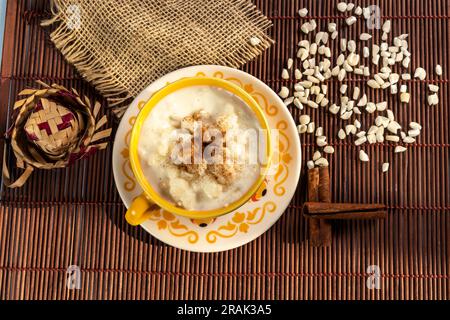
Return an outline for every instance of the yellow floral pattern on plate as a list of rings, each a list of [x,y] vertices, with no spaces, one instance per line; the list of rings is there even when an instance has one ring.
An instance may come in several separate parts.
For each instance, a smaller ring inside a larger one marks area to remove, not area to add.
[[[255,225],[261,222],[264,218],[267,212],[274,212],[276,208],[275,202],[269,201],[264,203],[262,207],[257,207],[250,211],[246,213],[238,211],[232,214],[232,218],[225,224],[212,231],[208,232],[206,236],[206,240],[210,243],[216,242],[218,237],[226,238],[230,238],[236,235],[238,232],[247,233],[251,225]]]
[[[208,243],[212,244],[216,242],[218,238],[231,238],[241,233],[247,233],[252,226],[261,223],[268,214],[276,210],[276,204],[272,201],[266,201],[251,209],[244,212],[237,210],[227,215],[231,217],[226,222],[222,222],[216,226],[212,222],[204,228],[211,229],[205,236]],[[285,187],[283,186],[289,175],[289,169],[288,165],[292,158],[289,152],[291,146],[287,132],[288,124],[285,120],[279,120],[276,124],[279,134],[279,142],[276,148],[274,157],[279,159],[273,178],[267,179],[265,187],[269,187],[273,183],[273,191],[274,195],[280,197],[284,195],[286,191]],[[185,238],[189,243],[193,244],[197,243],[199,239],[199,235],[196,229],[199,228],[198,224],[190,221],[189,225],[184,224],[173,214],[161,209],[153,211],[151,213],[150,221],[154,222],[159,230],[165,230],[175,237]],[[263,109],[269,118],[275,118],[278,114],[278,109],[275,105],[268,103],[269,99],[263,94],[255,90],[252,84],[246,84],[236,77],[226,77],[223,72],[217,71],[212,74],[212,76],[226,80],[235,83],[252,95],[252,96]],[[137,187],[131,168],[129,160],[129,148],[131,129],[137,116],[134,116],[129,119],[128,123],[130,127],[124,138],[125,146],[121,151],[121,155],[123,159],[121,170],[126,180],[123,185],[125,190],[129,192],[133,191]],[[138,104],[138,110],[142,109],[146,102],[141,100]],[[256,202],[263,199],[263,197],[256,200],[252,198],[248,202]],[[198,72],[195,76],[207,76],[202,72]]]

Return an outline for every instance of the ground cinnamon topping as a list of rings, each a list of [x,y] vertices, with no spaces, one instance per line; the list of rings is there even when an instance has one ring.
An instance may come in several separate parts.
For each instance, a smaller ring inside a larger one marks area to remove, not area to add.
[[[200,176],[208,175],[212,177],[219,183],[225,186],[232,184],[235,180],[242,169],[242,165],[238,164],[236,157],[227,145],[226,136],[227,132],[233,128],[232,116],[221,116],[215,119],[209,114],[203,111],[198,111],[189,116],[182,118],[179,123],[179,127],[186,130],[190,133],[190,137],[179,138],[178,143],[186,142],[191,144],[191,152],[187,155],[177,155],[181,163],[177,166],[189,174]],[[202,139],[201,144],[195,141],[195,136],[196,130],[201,133]]]

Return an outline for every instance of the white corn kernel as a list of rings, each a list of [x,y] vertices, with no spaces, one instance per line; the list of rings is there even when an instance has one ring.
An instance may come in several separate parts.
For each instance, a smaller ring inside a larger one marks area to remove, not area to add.
[[[349,72],[353,72],[353,67],[347,62],[349,61],[345,61],[343,67],[345,71],[351,73]]]
[[[370,79],[367,83],[371,88],[375,89],[379,89],[381,88],[380,84],[376,81],[372,79]]]
[[[346,111],[348,112],[344,112],[343,115],[342,113],[340,117],[342,120],[346,120],[350,119],[351,115],[352,117],[353,112],[351,111]]]
[[[325,146],[325,148],[323,149],[325,153],[329,154],[333,154],[334,152],[334,148],[331,146]]]
[[[303,108],[304,108],[302,104],[298,98],[295,98],[293,102],[294,104],[298,109],[303,110]]]
[[[345,52],[347,49],[347,42],[346,38],[341,38],[340,43],[340,47],[341,51]]]
[[[380,55],[376,54],[378,55],[375,55],[372,59],[372,63],[376,65],[380,64],[379,63],[380,57]]]
[[[288,70],[292,68],[293,64],[293,59],[291,58],[289,58],[287,62],[287,68]]]
[[[385,82],[381,87],[382,89],[386,89],[392,85],[388,82]]]
[[[389,120],[390,121],[394,121],[395,119],[394,115],[392,111],[393,110],[388,110],[390,109],[386,110],[387,116],[387,117]]]
[[[359,155],[359,157],[360,161],[365,162],[369,162],[369,157],[365,151],[364,150],[360,150]]]
[[[287,87],[283,86],[282,85],[280,92],[278,94],[280,97],[284,99],[288,97],[289,95],[289,89]]]
[[[309,28],[309,23],[307,22],[303,24],[302,23],[301,30],[302,32],[306,34],[310,33],[309,32],[310,26]]]
[[[337,59],[336,62],[337,66],[342,66],[345,60],[345,58],[344,54],[340,54]]]
[[[350,53],[354,53],[356,50],[356,42],[353,40],[349,40],[347,46],[347,48]]]
[[[368,47],[364,47],[363,50],[363,56],[364,58],[368,58],[370,56],[370,52]]]
[[[375,136],[376,138],[376,142],[381,143],[385,142],[384,141],[384,136],[382,134],[378,134],[378,132]]]
[[[327,159],[325,158],[321,158],[319,159],[315,162],[315,166],[316,165],[320,167],[328,167],[329,165],[329,163]]]
[[[341,69],[339,72],[338,76],[338,80],[341,82],[343,81],[346,76],[346,71],[345,69]]]
[[[361,131],[357,133],[356,136],[356,137],[360,138],[364,136],[366,136],[366,131]]]
[[[385,82],[381,76],[379,75],[381,74],[375,74],[374,77],[375,80],[381,87]]]
[[[352,134],[356,134],[357,130],[356,126],[351,124],[350,125],[346,125],[345,129],[345,133],[348,135]]]
[[[318,104],[313,101],[308,101],[307,104],[308,106],[314,109],[316,109],[320,106]]]
[[[397,84],[392,84],[390,88],[391,88],[391,94],[397,94],[398,92],[398,88]]]
[[[336,30],[337,26],[336,23],[334,23],[330,22],[329,24],[328,22],[328,32],[332,33],[336,31],[337,29]]]
[[[415,143],[416,139],[412,137],[406,136],[408,137],[403,138],[403,142],[405,143],[412,144],[410,143]]]
[[[323,107],[327,106],[329,104],[329,100],[327,98],[323,98],[321,102],[320,101],[320,106]]]
[[[363,107],[367,105],[367,96],[365,93],[359,101],[357,105],[359,107]]]
[[[367,141],[370,143],[368,144],[373,144],[377,142],[377,136],[374,134],[370,135],[367,135]]]
[[[329,110],[329,112],[333,114],[337,114],[339,112],[340,108],[337,106],[335,105],[337,104],[334,104],[330,106],[328,110]]]
[[[334,41],[336,39],[338,35],[338,31],[334,31],[333,33],[332,31],[331,37]]]
[[[419,67],[415,70],[414,78],[419,78],[421,80],[425,80],[426,76],[426,72],[423,68]]]
[[[310,22],[308,28],[309,26],[309,30],[310,32],[315,30],[317,26],[317,24],[315,20],[314,19],[310,20]]]
[[[436,93],[439,91],[439,86],[431,84],[429,84],[429,86],[428,86],[430,91]]]
[[[405,103],[409,103],[410,101],[410,94],[406,92],[402,92],[400,96],[400,98],[401,102]]]
[[[306,115],[301,115],[299,118],[300,124],[302,124],[306,125],[310,123],[310,116],[305,114]]]
[[[427,101],[428,99],[428,103],[430,106],[437,105],[439,102],[439,98],[437,94],[435,93],[431,95],[429,95]]]
[[[313,155],[313,159],[311,160],[316,161],[322,157],[321,153],[319,152],[321,151],[315,151]]]
[[[400,138],[398,136],[392,135],[387,135],[386,138],[387,141],[395,142],[399,142]]]
[[[411,75],[409,73],[405,73],[401,75],[403,81],[404,80],[410,80],[411,79]]]
[[[412,129],[414,130],[409,130],[408,132],[408,136],[414,138],[420,135],[420,130],[416,129]]]
[[[395,84],[399,81],[400,77],[399,74],[395,73],[393,73],[389,75],[389,81],[391,84]]]
[[[314,55],[316,54],[318,49],[318,45],[316,43],[312,43],[309,49],[309,53],[310,55]]]
[[[351,16],[349,17],[345,20],[347,25],[350,26],[354,24],[357,20],[356,18],[357,17]]]
[[[347,3],[343,2],[341,2],[337,4],[337,7],[338,11],[343,12],[345,12],[347,9]]]
[[[422,127],[419,123],[415,122],[410,122],[409,124],[410,128],[420,130],[422,129]]]
[[[309,54],[309,49],[301,48],[297,51],[297,59],[298,57],[301,61],[305,61],[307,58]]]
[[[363,137],[360,137],[354,142],[355,146],[359,146],[367,142],[367,137],[365,136],[361,136]]]
[[[288,106],[293,103],[293,102],[295,98],[296,97],[290,97],[286,99],[285,98],[284,103],[287,107]]]
[[[368,102],[365,109],[368,113],[372,113],[376,110],[376,106],[375,103],[371,102]]]
[[[383,116],[377,116],[375,120],[375,124],[379,127],[379,126],[383,126],[383,127],[387,128],[387,125],[388,126],[390,122],[388,118]]]
[[[402,146],[396,146],[395,150],[393,151],[396,153],[401,153],[406,151],[408,149]]]
[[[371,8],[369,7],[364,7],[363,10],[363,15],[366,20],[370,19],[371,15]]]
[[[323,127],[318,127],[316,130],[315,135],[318,136],[323,136]]]
[[[308,14],[308,10],[307,8],[303,8],[298,11],[298,12],[300,16],[300,17],[304,17]]]
[[[301,124],[302,125],[298,125],[298,132],[301,134],[305,133],[307,130],[307,125]]]
[[[298,46],[301,47],[302,47],[308,50],[309,51],[310,46],[310,42],[307,40],[301,40],[300,42],[299,40]]]
[[[391,30],[391,20],[388,20],[384,22],[382,27],[382,31],[386,33],[389,33]]]
[[[406,69],[409,68],[410,61],[411,61],[409,57],[405,57],[402,62],[402,66]]]
[[[261,40],[257,37],[251,37],[249,41],[250,41],[250,43],[252,46],[256,46],[260,44],[261,42]]]
[[[381,127],[377,127],[377,129],[376,134],[379,135],[384,135],[385,128],[383,127],[385,126],[379,126]]]
[[[387,102],[381,102],[376,104],[377,111],[381,111],[379,112],[386,110],[387,106]]]
[[[353,52],[347,57],[347,61],[350,66],[355,67],[359,64],[360,60],[360,58],[359,54],[356,54]]]
[[[316,138],[316,143],[319,147],[323,147],[327,145],[326,138],[325,136],[321,136]]]
[[[366,33],[361,33],[360,36],[360,40],[362,41],[366,41],[372,38],[372,36],[370,34]]]
[[[401,127],[399,123],[395,121],[390,121],[386,128],[389,131],[395,134],[397,134],[398,130],[402,129],[401,128]]]
[[[367,133],[369,134],[373,134],[377,133],[378,129],[378,127],[374,125],[372,125],[369,129]]]

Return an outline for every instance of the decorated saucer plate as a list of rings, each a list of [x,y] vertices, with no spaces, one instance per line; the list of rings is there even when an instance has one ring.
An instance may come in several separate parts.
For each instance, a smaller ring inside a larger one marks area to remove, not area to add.
[[[294,194],[299,180],[301,164],[301,151],[299,137],[292,116],[283,102],[266,84],[249,74],[239,70],[222,66],[206,65],[183,68],[168,74],[152,83],[141,93],[135,99],[124,114],[115,137],[113,153],[113,166],[115,182],[120,195],[126,207],[129,207],[134,198],[141,194],[142,190],[134,177],[129,160],[129,145],[132,126],[140,110],[154,93],[169,83],[187,77],[199,76],[216,77],[230,81],[239,86],[251,94],[265,112],[271,128],[278,130],[279,142],[275,151],[278,160],[273,175],[267,177],[263,184],[247,203],[238,209],[230,213],[214,219],[195,220],[175,215],[161,209],[152,212],[150,218],[140,226],[153,236],[163,242],[175,247],[190,251],[201,252],[215,252],[229,250],[243,245],[257,238],[269,229],[280,217],[288,206]]]

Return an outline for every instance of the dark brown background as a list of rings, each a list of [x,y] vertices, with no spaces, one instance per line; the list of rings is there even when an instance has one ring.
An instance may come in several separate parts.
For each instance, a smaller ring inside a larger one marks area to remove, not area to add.
[[[389,206],[389,218],[382,222],[336,222],[332,248],[310,248],[307,239],[307,224],[300,214],[304,191],[304,179],[287,211],[273,228],[252,243],[238,249],[216,254],[201,254],[182,251],[163,244],[140,229],[128,226],[123,219],[124,210],[114,184],[111,167],[112,146],[88,160],[67,169],[48,172],[36,172],[23,188],[15,190],[1,188],[0,225],[0,299],[445,299],[449,297],[450,182],[449,85],[449,0],[444,0],[357,1],[359,5],[379,4],[385,17],[393,20],[393,34],[409,33],[413,67],[422,66],[430,72],[426,81],[410,81],[412,104],[405,106],[394,102],[399,98],[383,92],[371,93],[370,98],[376,100],[387,99],[402,125],[413,119],[423,124],[423,133],[406,154],[393,156],[393,146],[387,143],[364,148],[371,154],[371,163],[363,164],[356,160],[358,150],[350,141],[342,143],[334,138],[342,122],[324,112],[308,111],[317,123],[323,125],[337,151],[331,158],[332,197],[334,201],[382,202]],[[76,88],[79,92],[100,99],[95,92],[63,59],[49,41],[46,32],[38,25],[48,8],[47,1],[8,0],[0,95],[0,128],[2,132],[11,121],[9,116],[16,94],[37,79]],[[338,19],[334,1],[255,0],[256,5],[274,22],[270,32],[277,43],[262,56],[242,68],[279,90],[279,73],[287,58],[294,55],[302,21],[295,12],[304,6],[308,7],[322,29],[330,19]],[[65,290],[65,269],[71,264],[80,265],[82,272],[82,290],[76,291]],[[366,268],[374,263],[382,270],[381,290],[366,289]],[[440,84],[441,104],[437,107],[428,107],[425,102],[427,81]],[[301,136],[303,157],[309,160],[313,151],[312,136]],[[354,39],[365,27],[361,23],[343,32]],[[437,62],[443,66],[444,76],[437,81],[433,71]],[[392,167],[388,174],[381,174],[379,168],[382,161],[389,161]],[[363,126],[370,125],[374,116],[362,115]],[[330,90],[336,98],[339,89],[335,82],[330,82]],[[12,166],[14,159],[9,156],[8,163]],[[349,80],[350,84],[357,84],[359,80]],[[297,119],[298,110],[291,109]]]

